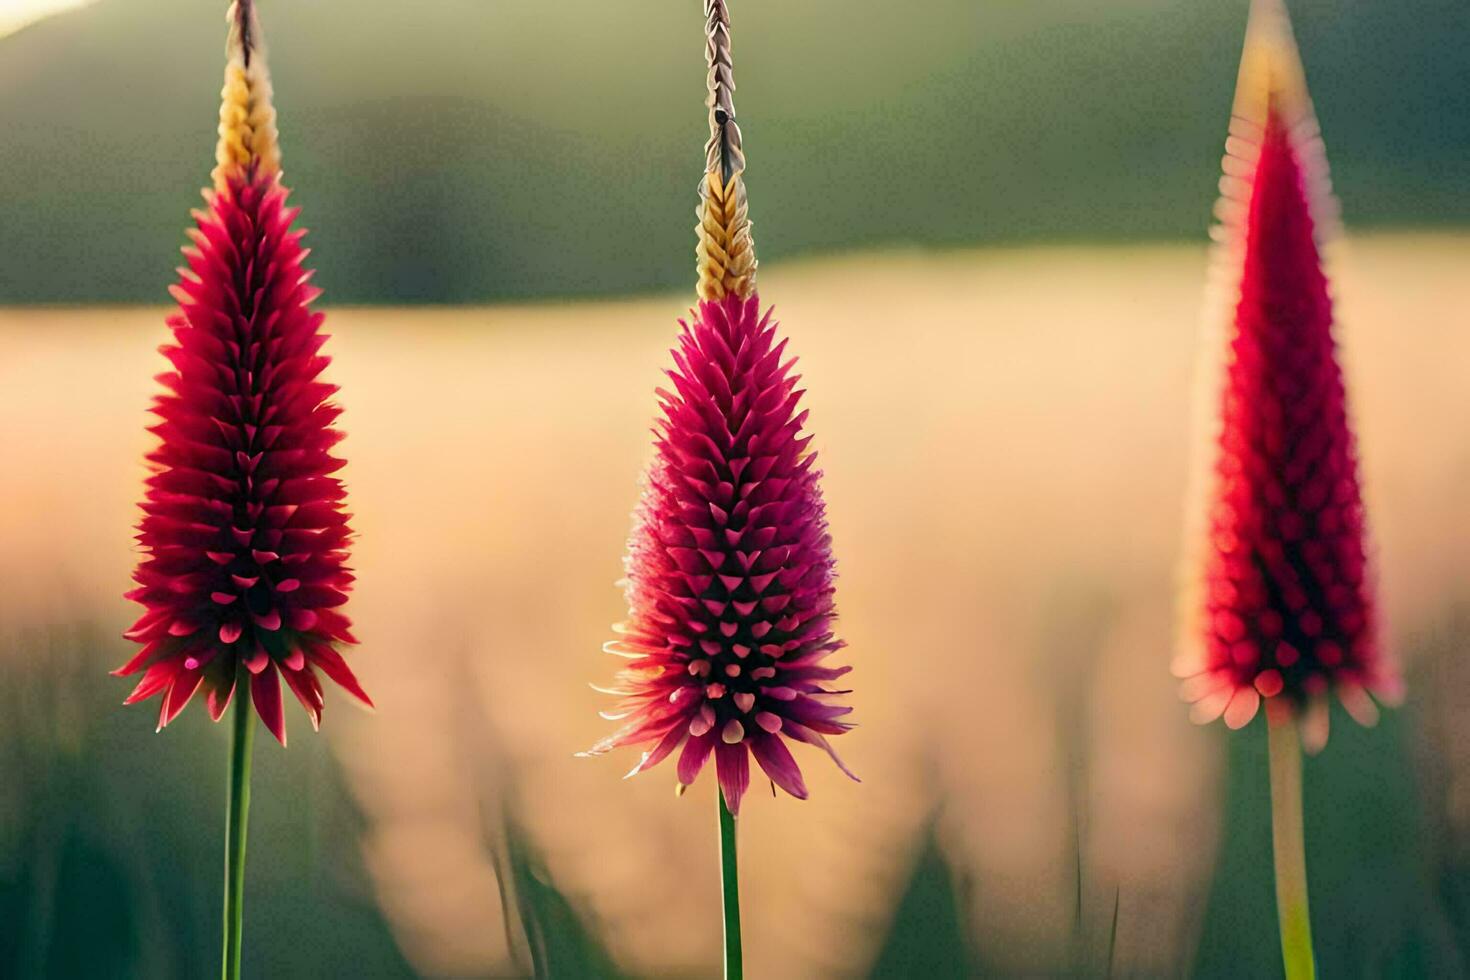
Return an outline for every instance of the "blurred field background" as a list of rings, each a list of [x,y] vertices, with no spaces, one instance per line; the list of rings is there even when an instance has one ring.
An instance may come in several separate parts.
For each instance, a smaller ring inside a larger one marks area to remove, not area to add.
[[[701,164],[702,16],[699,0],[421,0],[261,0],[280,112],[285,172],[312,227],[321,280],[337,303],[455,302],[687,289],[691,212]],[[858,247],[1198,239],[1220,159],[1248,0],[744,0],[731,8],[756,241],[765,260]],[[221,81],[222,0],[102,0],[0,38],[0,302],[163,302],[160,266],[175,254],[183,212],[206,173]],[[1470,198],[1463,191],[1470,122],[1470,11],[1463,0],[1403,0],[1387,3],[1293,0],[1293,13],[1334,169],[1355,227],[1470,224]]]
[[[812,801],[752,795],[741,825],[747,954],[751,977],[1278,976],[1263,730],[1193,729],[1168,674],[1211,208],[1245,3],[925,1],[902,5],[741,0],[735,42],[763,287],[801,359],[841,573],[838,595],[860,727],[837,743],[863,785],[804,753]],[[263,1],[287,160],[329,305],[331,380],[342,385],[361,646],[353,660],[380,709],[370,716],[331,694],[321,736],[291,707],[291,749],[258,744],[246,903],[246,973],[263,977],[715,977],[719,940],[713,789],[708,778],[678,801],[664,767],[624,784],[632,758],[573,759],[609,726],[596,716],[613,663],[597,651],[624,610],[616,581],[669,344],[692,293],[693,205],[702,136],[699,4],[439,0],[411,5]],[[160,736],[148,708],[122,709],[128,576],[169,273],[209,161],[223,25],[185,0],[100,0],[0,38],[0,305],[0,977],[199,977],[215,970],[227,732],[193,707]],[[1336,715],[1328,751],[1306,765],[1308,855],[1319,960],[1324,977],[1465,976],[1470,947],[1470,396],[1470,196],[1469,10],[1452,0],[1363,5],[1292,3],[1349,229],[1332,265],[1390,635],[1408,665],[1410,702],[1369,733]]]

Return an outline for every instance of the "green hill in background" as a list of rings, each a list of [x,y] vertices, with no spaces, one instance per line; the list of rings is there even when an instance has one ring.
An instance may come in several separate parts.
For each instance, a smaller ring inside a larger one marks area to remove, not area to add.
[[[638,291],[691,284],[695,193],[705,139],[700,5],[694,0],[547,3],[543,0],[261,0],[276,84],[286,168],[331,302],[461,301]],[[1247,0],[906,0],[742,0],[735,5],[737,74],[758,248],[763,258],[861,246],[1202,237],[1213,198]],[[103,0],[0,39],[0,302],[163,301],[187,214],[209,172],[222,63],[223,5],[191,0]],[[1349,225],[1440,225],[1470,222],[1465,182],[1470,140],[1470,8],[1461,0],[1359,4],[1306,0],[1291,4]]]

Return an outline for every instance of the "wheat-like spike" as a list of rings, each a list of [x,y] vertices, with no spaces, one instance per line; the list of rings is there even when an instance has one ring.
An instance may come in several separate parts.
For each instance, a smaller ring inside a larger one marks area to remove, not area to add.
[[[233,0],[226,14],[229,30],[226,49],[227,61],[219,119],[216,166],[211,177],[217,190],[223,188],[230,175],[253,168],[255,173],[274,173],[280,171],[280,155],[271,84],[253,0]]]
[[[733,103],[734,84],[731,51],[729,15],[725,0],[705,0],[707,81],[710,135],[706,148],[706,171],[700,185],[700,203],[696,212],[698,292],[702,299],[717,300],[730,293],[745,299],[754,292],[757,268],[743,176],[745,160]]]

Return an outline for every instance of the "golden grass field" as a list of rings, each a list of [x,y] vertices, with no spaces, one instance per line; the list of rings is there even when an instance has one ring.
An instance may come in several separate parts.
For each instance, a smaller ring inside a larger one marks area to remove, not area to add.
[[[841,575],[838,595],[859,728],[836,743],[864,783],[851,784],[815,753],[799,754],[813,792],[808,803],[753,794],[741,824],[747,957],[753,977],[849,974],[871,958],[920,827],[935,814],[944,851],[973,882],[969,929],[1015,970],[1046,968],[1073,930],[1077,835],[1083,840],[1086,932],[1104,930],[1117,888],[1119,970],[1167,972],[1191,949],[1214,856],[1224,730],[1191,728],[1168,675],[1206,255],[1202,247],[1083,248],[890,254],[771,267],[761,282],[801,363]],[[483,812],[510,806],[539,842],[559,885],[595,913],[619,959],[634,970],[708,971],[719,944],[713,793],[709,779],[677,801],[668,767],[622,783],[633,757],[573,758],[608,728],[589,682],[606,682],[615,664],[598,650],[623,610],[616,581],[660,382],[684,297],[463,309],[329,309],[330,379],[341,385],[358,585],[350,610],[363,642],[353,660],[380,709],[370,716],[331,696],[324,729],[369,820],[364,846],[379,898],[414,966],[436,976],[503,970],[510,942],[487,914],[503,901],[480,831]],[[165,334],[162,309],[0,310],[0,630],[100,615],[108,629],[123,630],[149,400]],[[1405,650],[1470,596],[1470,235],[1370,236],[1340,245],[1332,269],[1388,621]],[[1463,745],[1470,688],[1463,673],[1423,707]],[[1456,826],[1470,832],[1470,759],[1455,758]],[[290,710],[292,739],[313,738],[303,713]]]

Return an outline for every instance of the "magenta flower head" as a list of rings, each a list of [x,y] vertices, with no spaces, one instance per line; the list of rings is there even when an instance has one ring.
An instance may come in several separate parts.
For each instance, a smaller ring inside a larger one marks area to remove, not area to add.
[[[216,722],[242,680],[260,716],[279,742],[286,743],[280,681],[283,677],[317,727],[324,703],[319,670],[365,704],[372,704],[333,644],[355,642],[340,608],[354,579],[346,564],[349,537],[342,482],[333,475],[344,464],[331,451],[342,435],[332,426],[341,411],[329,400],[337,389],[320,378],[330,359],[323,355],[322,315],[309,307],[320,291],[309,284],[301,231],[291,228],[298,209],[286,207],[269,79],[252,2],[241,0],[230,8],[230,41],[213,187],[205,192],[178,284],[171,289],[180,311],[168,319],[175,341],[161,349],[172,369],[158,377],[165,390],[153,404],[159,445],[148,456],[150,467],[138,539],[144,552],[130,597],[146,610],[126,635],[142,647],[116,674],[143,674],[127,703],[161,695],[159,729],[175,718],[201,687]]]
[[[1284,8],[1257,2],[1244,54],[1222,181],[1220,257],[1234,291],[1216,453],[1201,552],[1194,563],[1195,589],[1187,610],[1183,654],[1174,665],[1196,722],[1222,718],[1231,729],[1246,725],[1264,701],[1274,721],[1301,716],[1303,745],[1313,752],[1326,743],[1328,694],[1334,691],[1349,712],[1366,725],[1378,715],[1368,691],[1391,702],[1401,693],[1397,669],[1381,650],[1355,447],[1333,333],[1332,304],[1318,249],[1337,221],[1319,133]]]
[[[774,784],[799,799],[808,794],[788,739],[824,749],[850,775],[826,740],[851,728],[843,719],[850,711],[830,684],[851,668],[827,663],[844,644],[834,634],[834,567],[815,453],[810,452],[798,375],[769,311],[761,314],[743,178],[744,160],[732,102],[727,13],[721,0],[709,0],[710,137],[698,216],[699,304],[682,327],[668,390],[661,390],[654,456],[628,548],[626,591],[630,615],[606,650],[629,660],[610,693],[621,699],[609,716],[627,723],[588,751],[595,755],[620,746],[648,746],[631,777],[676,753],[678,784],[691,785],[712,757],[726,804],[735,814],[749,783],[751,755]]]

